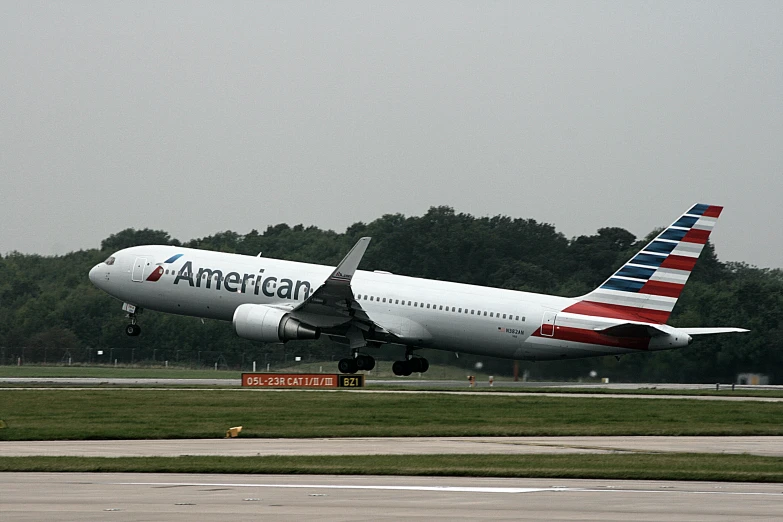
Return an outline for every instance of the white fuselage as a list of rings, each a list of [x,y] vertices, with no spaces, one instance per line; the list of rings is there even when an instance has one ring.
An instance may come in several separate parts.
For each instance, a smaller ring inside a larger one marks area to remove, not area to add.
[[[357,302],[371,320],[406,345],[517,359],[541,360],[636,352],[640,347],[621,346],[620,342],[591,341],[597,328],[611,324],[611,320],[592,316],[563,313],[564,309],[575,303],[576,299],[402,276],[379,272],[356,271],[350,287]],[[91,280],[110,295],[139,307],[170,313],[231,321],[237,307],[245,303],[293,307],[302,302],[329,277],[334,267],[281,260],[167,246],[140,246],[117,251],[113,265],[99,264],[90,273]],[[687,340],[674,337],[665,342],[652,343],[642,349],[667,349],[687,344]],[[159,279],[149,280],[154,271],[159,271]],[[559,336],[561,330],[571,332],[571,336]],[[179,254],[176,260],[165,263]]]

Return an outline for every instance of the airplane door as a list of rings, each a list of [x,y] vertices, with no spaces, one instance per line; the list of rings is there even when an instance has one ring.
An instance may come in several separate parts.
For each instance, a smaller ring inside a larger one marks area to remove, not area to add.
[[[147,263],[147,258],[143,257],[137,257],[135,260],[132,271],[132,281],[137,282],[143,282],[143,277],[144,269]]]
[[[555,324],[557,312],[546,311],[543,315],[541,327],[541,335],[548,337],[553,337],[554,333]]]

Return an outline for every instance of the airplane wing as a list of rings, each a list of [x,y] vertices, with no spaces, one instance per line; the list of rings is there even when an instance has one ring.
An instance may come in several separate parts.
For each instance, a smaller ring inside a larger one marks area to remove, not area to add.
[[[370,237],[363,237],[352,248],[322,285],[315,290],[308,298],[292,310],[291,315],[301,321],[316,327],[328,328],[349,322],[355,319],[369,327],[373,323],[355,300],[351,288],[350,283],[371,239]]]

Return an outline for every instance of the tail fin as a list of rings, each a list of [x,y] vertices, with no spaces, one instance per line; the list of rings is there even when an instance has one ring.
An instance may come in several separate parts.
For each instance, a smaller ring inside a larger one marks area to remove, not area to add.
[[[696,204],[604,282],[600,287],[580,298],[579,302],[566,308],[565,312],[663,324],[667,321],[723,207],[703,204]]]

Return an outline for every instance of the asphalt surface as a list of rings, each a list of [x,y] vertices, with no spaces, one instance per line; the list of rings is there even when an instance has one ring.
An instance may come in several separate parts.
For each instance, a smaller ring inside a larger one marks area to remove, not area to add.
[[[307,455],[404,455],[427,454],[543,454],[663,452],[725,453],[783,457],[783,436],[669,437],[583,437],[416,437],[307,439],[222,439],[90,441],[0,441],[0,456],[66,456],[93,457],[210,455],[231,456]]]
[[[49,473],[0,473],[0,513],[4,522],[55,520],[68,522],[153,520],[198,522],[219,520],[332,521],[372,520],[376,522],[404,520],[507,520],[694,521],[783,521],[783,484],[535,479],[345,476],[232,475]]]

